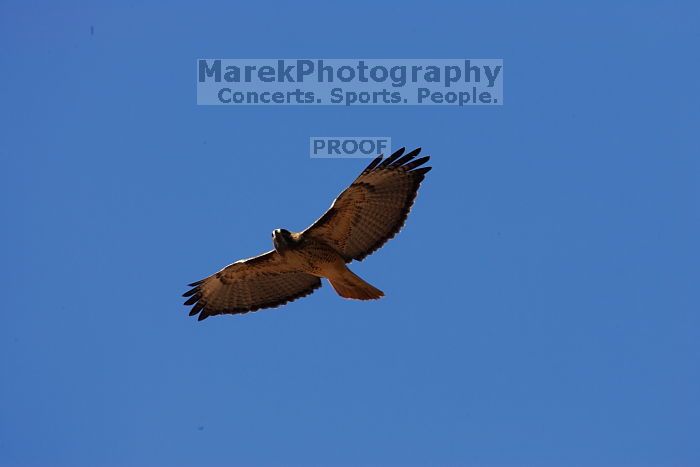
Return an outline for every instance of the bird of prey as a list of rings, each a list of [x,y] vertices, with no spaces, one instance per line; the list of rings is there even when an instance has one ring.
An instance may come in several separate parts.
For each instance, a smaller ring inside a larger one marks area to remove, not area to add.
[[[274,308],[310,294],[322,285],[320,278],[325,277],[340,297],[352,299],[367,300],[379,298],[385,294],[352,272],[346,265],[354,260],[360,261],[378,249],[397,234],[402,227],[414,202],[420,184],[431,167],[420,167],[429,160],[429,156],[416,159],[421,149],[416,149],[404,155],[405,147],[385,159],[380,155],[370,163],[352,183],[334,201],[330,208],[315,222],[303,232],[291,232],[285,229],[277,229],[272,232],[273,250],[252,258],[240,260],[225,267],[211,276],[190,284],[191,289],[182,296],[189,297],[184,305],[192,306],[190,316],[197,315],[200,321],[212,315],[245,313],[267,308]]]

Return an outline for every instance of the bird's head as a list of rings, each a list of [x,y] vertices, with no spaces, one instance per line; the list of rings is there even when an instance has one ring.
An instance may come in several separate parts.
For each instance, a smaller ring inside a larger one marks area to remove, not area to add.
[[[290,248],[293,242],[291,232],[285,229],[275,229],[272,233],[273,244],[276,251],[281,254],[286,250]]]

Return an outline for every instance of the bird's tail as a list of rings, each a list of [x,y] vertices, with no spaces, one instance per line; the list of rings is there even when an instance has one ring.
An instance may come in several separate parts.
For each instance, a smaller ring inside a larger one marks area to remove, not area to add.
[[[385,295],[382,291],[376,288],[362,279],[347,268],[346,267],[342,273],[332,278],[328,278],[330,283],[336,292],[342,297],[352,299],[367,300],[377,299]]]

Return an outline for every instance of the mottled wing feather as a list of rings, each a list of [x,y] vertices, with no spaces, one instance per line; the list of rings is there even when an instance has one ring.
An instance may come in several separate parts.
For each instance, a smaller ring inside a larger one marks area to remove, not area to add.
[[[421,167],[430,157],[414,158],[421,152],[419,148],[405,155],[403,147],[386,159],[380,156],[373,160],[351,185],[338,196],[328,211],[303,233],[321,238],[334,246],[344,257],[346,261],[361,260],[378,249],[397,234],[403,226],[415,199],[420,184],[431,167]]]
[[[185,304],[193,306],[190,315],[200,314],[197,319],[201,320],[213,315],[228,313],[245,313],[267,308],[273,308],[308,295],[321,286],[321,282],[319,278],[294,269],[274,250],[262,255],[233,263],[207,278],[190,284],[193,288],[182,296],[189,297]]]

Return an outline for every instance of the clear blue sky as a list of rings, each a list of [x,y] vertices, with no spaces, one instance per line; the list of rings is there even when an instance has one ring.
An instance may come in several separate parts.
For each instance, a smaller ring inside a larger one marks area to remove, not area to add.
[[[514,465],[700,465],[700,296],[700,215],[698,7],[695,2],[593,2],[577,6],[554,3],[474,3],[457,8],[449,3],[255,4],[221,3],[167,6],[159,2],[121,2],[110,5],[14,1],[0,5],[1,248],[0,383],[0,465],[273,465],[277,464]],[[275,310],[195,321],[181,303],[185,285],[228,263],[269,249],[272,228],[302,229],[320,214],[366,162],[309,159],[309,137],[327,135],[391,135],[394,146],[423,147],[433,164],[404,232],[354,269],[388,295],[375,303],[341,301],[327,284],[312,296]],[[246,58],[270,57],[504,58],[504,106],[474,108],[412,107],[196,107],[196,58]]]

